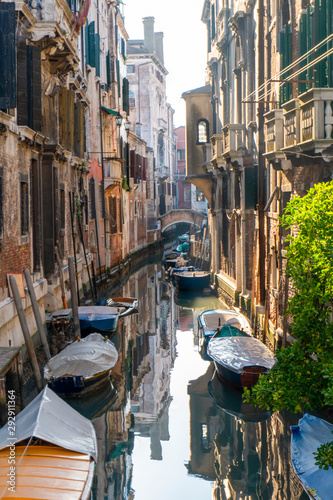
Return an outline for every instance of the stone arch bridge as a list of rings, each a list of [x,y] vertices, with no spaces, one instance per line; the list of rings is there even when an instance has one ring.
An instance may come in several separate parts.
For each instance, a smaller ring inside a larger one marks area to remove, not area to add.
[[[207,219],[207,214],[204,212],[199,212],[194,210],[188,209],[174,209],[159,217],[159,219],[161,222],[161,232],[163,232],[167,229],[174,225],[183,223],[187,223],[201,227],[202,222]]]

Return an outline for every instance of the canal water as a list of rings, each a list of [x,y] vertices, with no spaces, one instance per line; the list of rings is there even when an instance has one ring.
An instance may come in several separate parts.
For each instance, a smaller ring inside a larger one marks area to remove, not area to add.
[[[207,359],[198,335],[198,316],[203,310],[224,306],[215,296],[196,295],[177,292],[173,285],[165,280],[163,267],[159,263],[146,266],[130,278],[118,294],[139,298],[139,313],[120,320],[117,333],[113,339],[119,351],[119,360],[113,372],[112,383],[88,400],[75,403],[77,409],[93,421],[98,441],[98,457],[91,499],[102,500],[121,500],[125,499],[146,500],[257,500],[304,500],[308,498],[294,473],[290,459],[290,425],[297,423],[296,416],[260,411],[242,402],[240,393],[216,380],[213,364]]]

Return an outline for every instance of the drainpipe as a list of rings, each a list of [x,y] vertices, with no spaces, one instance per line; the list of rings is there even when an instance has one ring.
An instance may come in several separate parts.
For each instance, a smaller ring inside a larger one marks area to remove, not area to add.
[[[264,103],[260,102],[261,92],[258,96],[259,101],[257,110],[258,130],[258,207],[259,251],[259,289],[258,304],[263,305],[265,298],[265,216],[264,212],[265,198],[265,161],[263,156],[264,150]],[[264,66],[265,62],[264,37],[264,11],[263,0],[258,0],[258,84],[258,88],[262,86],[264,82]]]

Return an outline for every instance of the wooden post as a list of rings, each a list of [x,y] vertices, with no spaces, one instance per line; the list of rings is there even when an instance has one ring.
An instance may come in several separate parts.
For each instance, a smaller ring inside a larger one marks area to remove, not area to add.
[[[75,338],[80,336],[80,329],[78,311],[78,307],[77,294],[75,288],[75,281],[74,272],[73,257],[69,257],[68,260],[69,275],[71,292],[72,311],[73,315],[74,333]]]
[[[14,300],[19,318],[25,342],[32,367],[38,391],[40,392],[43,388],[42,380],[33,344],[29,331],[24,312],[17,284],[14,276],[10,274],[9,278],[10,284],[12,291]]]
[[[264,334],[263,342],[265,343],[267,335],[268,329],[269,320],[270,302],[269,304],[270,299],[270,295],[269,291],[270,285],[271,262],[272,258],[272,256],[271,252],[268,256],[267,275],[267,282],[265,296],[265,310],[264,325],[264,329],[263,336]]]
[[[59,254],[58,245],[56,245],[55,248],[55,252],[58,268],[59,272],[60,282],[62,297],[63,308],[66,309],[68,308],[67,301],[66,302],[65,288],[64,284],[63,275],[60,258]]]
[[[37,327],[39,334],[41,343],[47,360],[51,358],[49,347],[46,334],[43,323],[41,318],[39,309],[32,282],[30,273],[27,267],[24,271],[26,282],[29,292],[30,297],[35,318]]]

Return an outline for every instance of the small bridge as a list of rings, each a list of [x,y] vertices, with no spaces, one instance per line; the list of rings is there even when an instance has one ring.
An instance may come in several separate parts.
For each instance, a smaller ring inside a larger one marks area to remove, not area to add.
[[[203,212],[198,212],[194,210],[188,209],[174,209],[159,217],[159,219],[161,222],[161,232],[163,232],[171,226],[176,224],[187,223],[201,227],[202,222],[207,219],[207,214]]]

